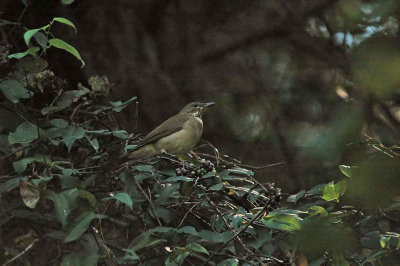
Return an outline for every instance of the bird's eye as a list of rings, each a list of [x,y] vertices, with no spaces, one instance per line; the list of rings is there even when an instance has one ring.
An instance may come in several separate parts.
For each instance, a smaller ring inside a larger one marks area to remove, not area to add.
[[[194,107],[198,107],[198,104],[195,104]]]

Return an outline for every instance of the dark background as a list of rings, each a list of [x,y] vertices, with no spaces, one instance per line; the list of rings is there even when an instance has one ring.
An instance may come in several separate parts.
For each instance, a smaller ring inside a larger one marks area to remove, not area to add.
[[[139,127],[135,130],[136,119],[134,105],[118,117],[123,128],[130,132],[145,134],[191,101],[213,101],[217,103],[205,116],[204,139],[210,141],[223,154],[227,154],[248,164],[260,166],[283,161],[287,165],[260,170],[259,178],[266,181],[274,181],[286,192],[291,192],[330,180],[338,175],[337,165],[342,163],[351,164],[361,160],[361,152],[355,142],[366,137],[379,137],[388,145],[395,143],[399,136],[398,91],[400,78],[399,5],[396,1],[317,0],[313,1],[298,1],[186,0],[124,0],[112,1],[76,0],[69,6],[55,0],[25,1],[28,5],[16,0],[2,0],[0,6],[0,18],[9,21],[18,21],[29,29],[44,26],[54,17],[64,17],[75,23],[79,33],[58,24],[53,29],[55,35],[77,48],[87,65],[80,70],[80,62],[65,52],[49,48],[46,58],[54,72],[76,86],[79,82],[86,84],[89,76],[104,75],[114,84],[111,99],[126,99],[135,95],[139,97]],[[23,30],[18,28],[14,32],[20,36],[20,40],[7,40],[3,31],[1,43],[11,42],[24,49]]]

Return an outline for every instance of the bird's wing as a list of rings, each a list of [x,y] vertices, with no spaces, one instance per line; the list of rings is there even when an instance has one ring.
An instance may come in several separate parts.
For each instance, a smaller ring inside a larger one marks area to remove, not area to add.
[[[172,134],[182,129],[183,125],[189,118],[187,115],[177,115],[172,117],[165,121],[145,136],[139,144],[132,150],[135,150],[141,147],[150,143],[153,143],[164,137]]]

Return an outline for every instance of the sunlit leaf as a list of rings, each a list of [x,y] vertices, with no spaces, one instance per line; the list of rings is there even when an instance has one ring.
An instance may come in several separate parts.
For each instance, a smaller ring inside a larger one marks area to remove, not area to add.
[[[314,205],[315,206],[311,206],[308,210],[310,212],[310,216],[317,216],[315,215],[327,216],[328,214],[328,213],[323,207]]]
[[[31,47],[25,51],[24,52],[16,53],[9,55],[8,54],[8,58],[12,59],[12,58],[16,59],[20,59],[28,55],[35,55],[40,49],[40,48],[36,46],[32,46],[34,47]]]
[[[82,59],[79,53],[75,48],[64,41],[60,39],[54,38],[55,39],[50,39],[49,42],[50,45],[55,47],[66,51],[70,53],[76,57],[80,62],[81,60],[82,67],[81,65],[82,69],[85,65],[85,63]]]
[[[36,28],[38,29],[33,29],[29,30],[24,33],[24,39],[27,46],[29,47],[29,44],[32,37],[41,30],[43,29],[41,28]]]
[[[73,28],[74,28],[75,32],[77,32],[77,30],[74,24],[69,20],[65,18],[61,17],[56,17],[52,19],[54,20],[52,21],[57,21],[57,22],[65,24]]]
[[[347,181],[343,180],[344,181],[341,181],[336,184],[334,184],[333,180],[332,182],[324,186],[323,190],[323,194],[322,198],[327,201],[331,201],[333,200],[338,201],[339,198],[345,193],[347,186]]]
[[[340,170],[345,176],[350,177],[352,176],[351,169],[352,167],[351,166],[343,165],[339,165],[339,168]]]
[[[267,226],[271,228],[285,231],[289,231],[298,230],[301,228],[301,223],[300,225],[301,218],[295,215],[289,214],[271,214],[271,213],[264,217],[263,216],[262,222]]]

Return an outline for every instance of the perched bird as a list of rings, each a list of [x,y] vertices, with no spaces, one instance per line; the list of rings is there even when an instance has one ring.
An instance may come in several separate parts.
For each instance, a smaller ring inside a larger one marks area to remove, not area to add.
[[[164,151],[175,155],[184,154],[192,150],[200,140],[202,135],[203,127],[202,115],[206,108],[215,104],[212,102],[207,103],[193,102],[185,106],[179,113],[165,121],[144,137],[140,143],[126,157],[133,159],[142,158],[146,156],[158,154],[162,153]]]

